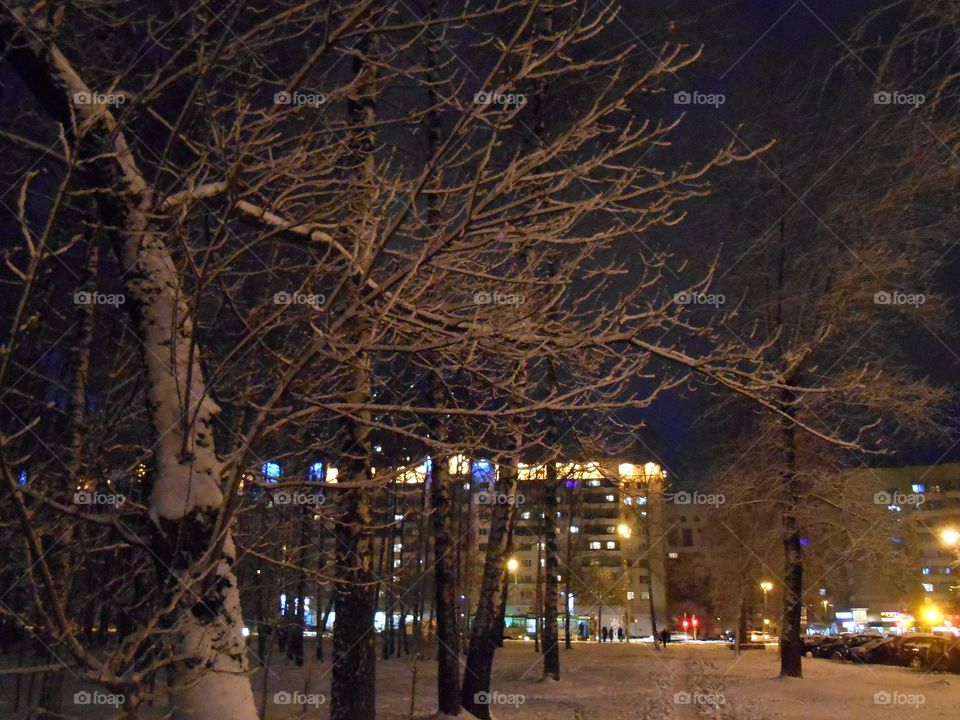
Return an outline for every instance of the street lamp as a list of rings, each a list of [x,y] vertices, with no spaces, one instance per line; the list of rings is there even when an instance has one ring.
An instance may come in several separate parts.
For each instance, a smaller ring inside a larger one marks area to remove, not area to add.
[[[763,592],[764,605],[764,609],[763,613],[766,617],[768,608],[767,605],[767,598],[768,592],[772,590],[774,586],[772,582],[768,581],[764,581],[760,583],[760,587]]]
[[[630,527],[625,523],[620,523],[617,527],[617,531],[620,536],[626,539],[631,537],[632,532]]]
[[[960,531],[952,527],[942,529],[939,533],[939,538],[943,544],[951,547],[956,546],[960,543]]]

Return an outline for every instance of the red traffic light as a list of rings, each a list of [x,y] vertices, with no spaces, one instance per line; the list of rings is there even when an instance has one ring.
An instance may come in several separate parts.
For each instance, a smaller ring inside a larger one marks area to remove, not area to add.
[[[692,623],[695,628],[698,624],[698,619],[694,616],[692,619]]]
[[[685,630],[688,626],[688,622],[685,618],[682,622],[682,626]]]

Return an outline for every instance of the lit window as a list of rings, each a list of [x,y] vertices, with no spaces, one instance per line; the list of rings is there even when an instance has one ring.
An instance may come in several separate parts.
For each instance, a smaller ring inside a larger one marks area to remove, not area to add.
[[[923,583],[923,585],[924,591],[928,592],[932,592],[934,591],[934,587],[932,583]]]
[[[601,542],[597,541],[592,541],[590,544],[590,549],[594,550],[601,549]]]
[[[311,465],[309,471],[309,479],[312,481],[321,481],[323,478],[323,462],[316,462]]]
[[[261,468],[261,474],[269,481],[276,481],[280,476],[281,471],[279,463],[268,462],[263,464]]]
[[[601,481],[598,479],[593,479],[588,481],[588,486],[593,487],[599,487]]]
[[[607,541],[606,544],[607,549],[615,549],[617,544],[613,541]]]
[[[580,531],[578,526],[571,526],[570,528],[570,532],[574,534],[579,533]]]
[[[671,552],[667,556],[671,559],[678,559],[679,555],[677,552]]]
[[[529,519],[531,515],[530,511],[524,511],[522,514],[522,519]]]
[[[922,574],[926,576],[931,574],[931,568],[929,567],[925,567],[923,568],[922,569]]]
[[[912,491],[916,493],[924,493],[925,491],[925,485],[923,484],[912,484]]]
[[[615,500],[615,496],[611,494],[605,495],[607,502],[614,502]]]

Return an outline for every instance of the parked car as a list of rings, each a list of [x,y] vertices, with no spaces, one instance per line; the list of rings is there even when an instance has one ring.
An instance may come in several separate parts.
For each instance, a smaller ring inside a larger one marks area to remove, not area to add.
[[[874,635],[866,635],[846,634],[825,641],[819,644],[814,650],[814,656],[827,659],[843,660],[850,659],[850,653],[853,648],[861,646],[878,638]]]
[[[822,635],[804,635],[801,639],[803,643],[804,655],[808,657],[812,657],[816,648],[825,641],[834,636]]]
[[[850,659],[857,662],[874,664],[878,663],[885,664],[894,664],[893,662],[898,655],[902,644],[902,638],[897,636],[874,639],[850,650]]]
[[[938,658],[943,658],[947,653],[948,640],[940,636],[929,634],[918,634],[907,638],[902,645],[899,653],[900,665],[918,668],[927,667],[934,662],[939,662]]]
[[[931,641],[923,653],[918,653],[923,667],[928,670],[960,673],[960,639],[947,637],[942,637],[937,641]]]
[[[907,633],[902,635],[876,639],[872,641],[851,649],[849,653],[850,659],[858,662],[908,666],[912,663],[914,658],[919,656],[927,641],[936,640],[937,636],[927,633]],[[905,646],[916,641],[918,644],[917,649],[905,654]]]

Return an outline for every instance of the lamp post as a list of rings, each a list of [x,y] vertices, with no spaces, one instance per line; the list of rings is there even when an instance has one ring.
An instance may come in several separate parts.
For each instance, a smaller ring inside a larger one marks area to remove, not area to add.
[[[632,593],[628,590],[629,586],[629,577],[628,579],[629,566],[624,552],[621,549],[621,559],[625,582],[624,585],[624,601],[623,605],[624,611],[624,631],[625,637],[629,642],[630,619],[630,601]],[[632,534],[632,530],[627,523],[622,522],[617,525],[617,534],[621,538],[621,542],[630,538]]]
[[[769,581],[764,581],[760,583],[760,587],[763,592],[763,599],[764,603],[763,608],[763,615],[766,619],[768,612],[767,600],[768,598],[768,592],[773,589],[773,583]]]

